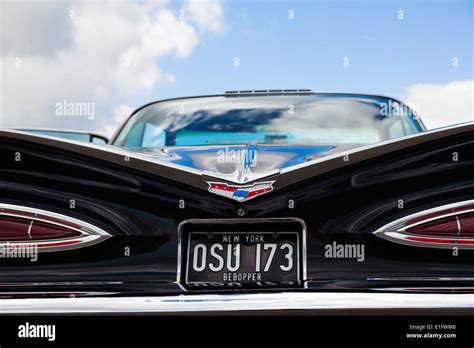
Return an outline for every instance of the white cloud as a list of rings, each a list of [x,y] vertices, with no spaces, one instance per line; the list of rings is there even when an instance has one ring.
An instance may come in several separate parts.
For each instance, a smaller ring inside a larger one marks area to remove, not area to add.
[[[2,26],[0,32],[0,38],[3,50],[7,52],[12,52],[17,55],[32,54],[46,54],[53,50],[66,47],[71,38],[71,29],[68,25],[69,19],[68,15],[71,5],[69,1],[43,1],[39,2],[31,1],[3,1],[0,3]],[[54,40],[50,39],[54,36]]]
[[[186,0],[183,8],[184,12],[184,18],[189,20],[198,25],[199,29],[206,31],[217,32],[222,31],[224,26],[222,21],[223,13],[223,8],[218,0]]]
[[[124,105],[131,105],[137,96],[149,95],[158,84],[175,82],[175,77],[171,72],[163,71],[158,64],[160,58],[165,56],[188,57],[199,42],[199,33],[204,23],[196,24],[188,19],[181,20],[178,16],[179,12],[171,7],[166,1],[126,2],[118,1],[78,1],[66,2],[47,2],[47,9],[36,13],[33,8],[29,9],[20,2],[8,2],[8,14],[1,14],[9,17],[9,30],[4,30],[1,37],[3,48],[1,59],[3,74],[1,85],[1,127],[40,127],[73,128],[107,132],[108,136],[121,118],[117,115],[123,113]],[[95,103],[96,117],[90,120],[77,117],[56,117],[55,104],[66,99],[71,102],[84,102]],[[220,22],[222,13],[214,9],[214,18],[209,24],[211,32],[218,30],[215,21]],[[25,25],[27,18],[35,18],[43,25]],[[39,41],[32,46],[30,38]],[[220,5],[214,2],[213,8]]]
[[[474,121],[474,80],[466,80],[464,81],[455,81],[445,85],[429,84],[416,84],[407,88],[407,94],[404,99],[408,105],[416,111],[429,129],[470,121]]]

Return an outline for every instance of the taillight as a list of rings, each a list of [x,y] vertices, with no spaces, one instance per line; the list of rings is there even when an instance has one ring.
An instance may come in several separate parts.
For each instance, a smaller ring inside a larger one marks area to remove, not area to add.
[[[23,241],[29,239],[28,232],[29,226],[31,222],[28,220],[17,218],[10,217],[6,216],[0,216],[0,241]]]
[[[406,232],[414,234],[429,235],[457,236],[460,230],[459,227],[459,221],[457,217],[448,217],[425,223],[422,223],[413,227],[407,228],[405,230]]]
[[[394,242],[414,246],[438,248],[448,248],[457,247],[461,249],[474,249],[474,200],[470,200],[451,204],[445,205],[412,214],[397,220],[381,228],[375,232],[376,235]]]
[[[39,240],[58,239],[71,238],[81,236],[81,232],[76,231],[69,228],[42,222],[33,222],[31,227],[30,234],[30,238],[33,240]]]
[[[39,251],[56,251],[72,249],[89,245],[102,241],[110,236],[108,233],[90,224],[71,217],[43,210],[21,206],[6,204],[0,204],[0,245],[19,245],[23,246],[33,244],[37,245]]]
[[[464,237],[474,237],[474,213],[468,213],[470,214],[465,214],[459,217],[460,224],[461,234]]]

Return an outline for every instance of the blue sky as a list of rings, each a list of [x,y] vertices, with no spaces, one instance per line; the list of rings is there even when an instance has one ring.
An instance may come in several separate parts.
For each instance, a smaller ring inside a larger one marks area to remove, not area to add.
[[[2,77],[0,95],[0,127],[39,127],[89,130],[111,135],[133,110],[148,102],[165,98],[220,93],[229,90],[306,88],[321,91],[381,94],[401,99],[416,110],[430,128],[474,120],[473,34],[474,0],[348,1],[255,1],[241,0],[115,1],[66,0],[56,1],[0,1],[2,24],[0,28]],[[94,107],[94,115],[65,115],[57,112],[57,106],[67,103],[75,105],[86,104]],[[234,58],[239,58],[239,67],[234,66]],[[345,57],[350,65],[343,66]],[[295,18],[289,18],[291,10]]]
[[[473,75],[473,1],[227,1],[223,3],[225,16],[225,31],[219,34],[206,35],[190,57],[183,59],[168,56],[160,61],[161,66],[175,75],[176,83],[169,85],[159,84],[154,91],[156,98],[221,92],[236,89],[309,88],[325,91],[362,92],[383,94],[403,98],[407,86],[418,83],[443,84],[458,80],[472,79]],[[240,57],[240,67],[233,67],[233,57]],[[342,67],[343,57],[349,57],[349,67]],[[454,57],[458,58],[459,66],[454,68],[451,63]],[[294,20],[288,20],[289,10],[294,10]],[[398,19],[399,10],[403,11],[403,20]]]

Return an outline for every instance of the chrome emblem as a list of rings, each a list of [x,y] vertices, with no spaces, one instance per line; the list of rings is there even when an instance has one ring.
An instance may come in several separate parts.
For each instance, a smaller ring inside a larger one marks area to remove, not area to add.
[[[212,193],[232,199],[241,202],[251,199],[263,194],[273,191],[273,183],[276,181],[267,181],[265,182],[259,182],[249,185],[231,185],[226,183],[216,182],[207,182],[209,186],[208,191]]]

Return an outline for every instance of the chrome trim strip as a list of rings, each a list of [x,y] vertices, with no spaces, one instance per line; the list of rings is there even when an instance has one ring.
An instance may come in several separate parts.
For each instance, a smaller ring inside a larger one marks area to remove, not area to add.
[[[38,131],[64,133],[72,133],[84,135],[88,135],[92,137],[96,137],[105,140],[108,144],[109,140],[106,136],[93,132],[86,131],[80,130],[68,129],[56,128],[52,128],[30,127],[20,127],[18,128],[13,128],[13,130],[17,130],[23,132],[33,132]]]
[[[365,278],[369,281],[417,281],[415,282],[424,281],[428,282],[435,281],[443,281],[441,282],[450,281],[474,281],[474,277],[429,277],[423,276],[421,277],[415,276],[411,277],[373,277]]]
[[[451,249],[456,246],[459,249],[474,249],[474,239],[459,236],[461,229],[459,220],[457,217],[458,236],[448,237],[450,236],[443,236],[411,234],[405,230],[419,225],[456,215],[460,215],[473,212],[474,208],[468,208],[464,210],[462,208],[474,205],[474,200],[466,200],[460,202],[442,205],[437,207],[423,210],[403,217],[389,223],[376,230],[374,234],[389,241],[410,246],[421,247],[445,249]],[[453,243],[435,243],[424,241],[411,240],[412,237],[437,239],[444,240],[451,240],[456,241]],[[417,221],[410,224],[410,220],[416,219],[442,212],[446,212],[436,216]],[[463,244],[458,241],[473,241],[473,244]]]
[[[29,239],[33,239],[31,235],[31,231],[35,220],[32,220],[29,225],[27,233]],[[7,214],[2,214],[0,210],[0,215],[9,215]]]
[[[474,293],[474,287],[465,287],[467,286],[459,287],[454,287],[456,286],[451,287],[445,286],[447,287],[442,287],[438,286],[434,287],[424,286],[426,287],[405,286],[407,287],[398,287],[376,288],[372,290],[376,291],[397,292],[406,292],[429,293],[435,292],[440,293],[467,293],[474,297],[471,293]]]
[[[425,236],[396,232],[385,231],[385,232],[377,234],[387,240],[401,244],[410,246],[431,248],[444,249],[453,249],[455,246],[459,249],[463,249],[467,250],[474,249],[474,239],[470,238],[459,238],[455,237],[449,238],[445,237]],[[419,240],[424,238],[429,239],[435,239],[447,242],[439,242],[439,243],[427,241]],[[469,244],[463,244],[458,242],[462,240],[469,241]],[[418,238],[418,240],[414,240],[409,238]],[[447,241],[453,241],[452,243]]]
[[[34,241],[0,242],[0,247],[10,247],[34,245],[38,247],[38,251],[43,252],[50,252],[76,249],[92,245],[103,241],[111,236],[109,233],[91,224],[69,216],[35,208],[10,204],[0,203],[0,216],[8,216],[31,220],[28,230],[28,236],[31,240],[31,231],[34,221],[39,221],[73,230],[81,233],[81,236],[68,238],[41,240],[43,241]],[[57,221],[52,221],[41,217],[44,216],[49,217],[71,223],[80,227],[78,228],[63,224]],[[50,244],[57,242],[68,242],[71,241],[75,244],[51,246]],[[21,215],[22,212],[35,215]],[[4,210],[12,210],[15,212],[9,212]]]
[[[258,96],[262,95],[266,96],[279,95],[307,95],[316,94],[310,89],[275,89],[271,90],[247,90],[229,91],[225,91],[224,96],[229,97],[236,96],[234,97],[243,96]]]
[[[188,313],[258,311],[304,310],[330,310],[341,309],[345,310],[362,309],[474,309],[474,295],[462,293],[458,294],[444,293],[382,293],[376,292],[358,293],[336,292],[284,292],[280,293],[266,293],[211,295],[192,295],[132,297],[60,298],[32,299],[0,299],[0,314],[64,313],[180,313],[184,312]]]
[[[13,299],[8,297],[31,295],[31,299],[36,298],[40,298],[49,297],[52,299],[58,298],[57,295],[64,295],[63,298],[67,297],[72,298],[79,295],[86,297],[87,296],[97,296],[114,295],[118,293],[114,292],[92,291],[82,291],[48,291],[44,292],[24,291],[0,292],[0,299]]]
[[[456,215],[456,220],[458,232],[457,230],[457,236],[460,236],[461,232],[461,227],[459,217],[460,216]]]

